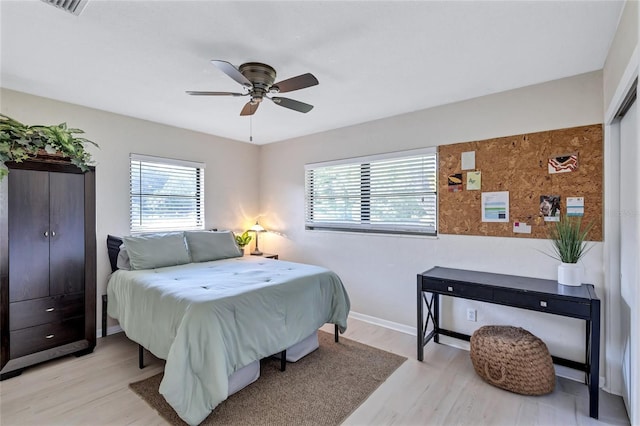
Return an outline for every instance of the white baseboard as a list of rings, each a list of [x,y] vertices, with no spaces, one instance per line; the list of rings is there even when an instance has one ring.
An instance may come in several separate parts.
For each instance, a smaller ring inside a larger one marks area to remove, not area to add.
[[[358,320],[382,327],[414,336],[417,336],[417,328],[402,324],[355,312],[349,312],[349,317]],[[584,372],[566,367],[554,365],[557,376],[580,382],[584,382]],[[449,346],[464,350],[469,351],[469,342],[462,340],[441,336],[440,343]],[[605,384],[605,376],[599,376],[599,387],[603,388]]]
[[[349,317],[365,322],[375,325],[390,329],[407,334],[414,336],[417,336],[417,332],[415,327],[408,326],[403,324],[385,320],[375,317],[351,311],[349,314]]]

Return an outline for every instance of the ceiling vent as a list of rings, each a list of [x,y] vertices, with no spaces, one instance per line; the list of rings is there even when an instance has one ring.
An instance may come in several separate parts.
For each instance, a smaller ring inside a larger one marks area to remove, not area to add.
[[[41,0],[60,9],[75,15],[78,16],[82,12],[89,0]]]

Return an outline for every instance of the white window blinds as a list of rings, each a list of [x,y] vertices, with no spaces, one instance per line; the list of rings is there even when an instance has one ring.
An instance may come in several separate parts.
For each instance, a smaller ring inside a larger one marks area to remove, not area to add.
[[[436,234],[437,206],[436,187],[436,154],[435,149],[420,150],[343,160],[333,162],[305,165],[306,229],[327,229],[370,232]]]
[[[132,233],[198,229],[204,229],[204,164],[200,163],[134,154],[130,155],[130,227]]]

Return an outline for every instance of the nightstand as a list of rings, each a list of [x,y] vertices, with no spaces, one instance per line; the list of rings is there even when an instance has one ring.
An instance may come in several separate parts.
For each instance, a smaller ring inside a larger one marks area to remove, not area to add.
[[[251,254],[253,256],[258,256],[266,258],[278,260],[278,254],[262,253],[261,255],[257,255]]]

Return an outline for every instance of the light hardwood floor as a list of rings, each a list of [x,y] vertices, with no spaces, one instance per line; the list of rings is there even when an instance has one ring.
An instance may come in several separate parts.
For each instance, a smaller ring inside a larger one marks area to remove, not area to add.
[[[601,391],[599,422],[588,417],[588,398],[586,385],[564,379],[558,379],[556,390],[550,395],[539,397],[520,396],[492,387],[481,380],[475,373],[466,351],[442,345],[430,344],[426,347],[424,363],[416,360],[415,337],[351,319],[345,337],[408,357],[407,361],[384,383],[345,421],[345,425],[562,425],[630,424],[621,399]],[[128,384],[156,374],[162,370],[163,362],[146,353],[147,367],[139,371],[137,364],[137,346],[120,333],[99,340],[95,353],[79,358],[67,357],[27,369],[20,376],[0,382],[0,422],[2,426],[25,425],[166,425],[165,421],[151,408],[128,388]],[[333,326],[324,326],[331,333]]]

